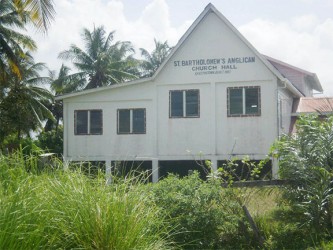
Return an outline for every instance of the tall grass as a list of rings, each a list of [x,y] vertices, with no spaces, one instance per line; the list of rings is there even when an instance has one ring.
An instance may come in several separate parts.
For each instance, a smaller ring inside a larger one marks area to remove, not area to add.
[[[282,191],[280,187],[252,187],[248,188],[242,188],[237,190],[240,197],[241,201],[248,209],[251,215],[255,217],[262,216],[271,212],[278,207],[279,200],[280,200],[282,195]]]
[[[69,249],[73,248],[86,249],[165,249],[170,248],[167,239],[168,232],[160,211],[147,197],[142,191],[138,182],[134,185],[132,179],[107,185],[103,175],[90,179],[79,171],[65,171],[61,170],[45,171],[31,171],[37,168],[38,160],[34,157],[25,158],[20,154],[15,154],[11,156],[0,156],[0,249],[59,249]]]

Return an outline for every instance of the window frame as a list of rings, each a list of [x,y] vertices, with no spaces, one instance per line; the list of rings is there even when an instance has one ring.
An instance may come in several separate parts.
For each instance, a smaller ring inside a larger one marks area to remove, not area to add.
[[[227,116],[230,117],[252,117],[261,116],[261,90],[260,86],[240,86],[238,87],[228,87],[227,90]],[[231,114],[230,111],[231,106],[230,101],[230,90],[232,90],[233,89],[242,89],[242,114]],[[257,89],[258,97],[258,111],[255,113],[246,113],[246,89]]]
[[[74,135],[79,135],[77,136],[84,135],[103,135],[103,110],[101,109],[80,109],[78,110],[74,110]],[[91,133],[91,112],[94,111],[100,111],[101,113],[101,132],[99,133]],[[81,112],[83,111],[87,112],[87,133],[77,133],[77,112]]]
[[[182,89],[178,90],[169,90],[169,118],[173,119],[182,118],[200,118],[200,90],[198,89]],[[196,91],[198,94],[198,103],[197,101],[198,109],[198,114],[196,115],[186,115],[187,111],[187,109],[186,94],[189,91]],[[172,101],[171,97],[173,92],[182,92],[182,96],[183,114],[182,116],[172,116]]]
[[[117,109],[117,134],[120,135],[125,135],[142,134],[146,134],[146,108],[120,108],[122,109]],[[134,122],[133,115],[133,111],[136,110],[143,110],[144,112],[144,117],[143,115],[144,123],[144,132],[133,132]],[[120,128],[119,125],[120,120],[119,117],[119,112],[123,110],[129,110],[130,112],[130,120],[129,118],[130,126],[130,131],[128,132],[120,132],[119,129]]]

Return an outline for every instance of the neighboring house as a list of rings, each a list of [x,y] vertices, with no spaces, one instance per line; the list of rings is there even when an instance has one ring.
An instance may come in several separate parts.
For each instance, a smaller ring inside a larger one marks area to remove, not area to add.
[[[326,117],[333,114],[333,97],[319,97],[315,98],[311,97],[302,97],[294,100],[293,105],[291,117],[290,129],[290,133],[296,133],[296,128],[295,124],[297,119],[300,115],[310,115],[314,114],[318,116],[320,120],[322,117]]]
[[[64,112],[64,159],[74,161],[105,161],[107,172],[111,172],[112,162],[121,161],[145,162],[152,171],[153,181],[157,181],[159,176],[170,170],[181,172],[188,169],[191,164],[200,159],[211,160],[215,169],[221,162],[236,156],[240,158],[248,155],[253,161],[265,158],[274,140],[283,133],[289,133],[292,122],[293,106],[296,101],[313,96],[313,91],[322,92],[322,87],[316,75],[269,57],[260,54],[213,5],[209,4],[183,36],[153,77],[95,89],[59,96],[57,100],[63,100]],[[276,176],[277,167],[273,165],[273,176]]]

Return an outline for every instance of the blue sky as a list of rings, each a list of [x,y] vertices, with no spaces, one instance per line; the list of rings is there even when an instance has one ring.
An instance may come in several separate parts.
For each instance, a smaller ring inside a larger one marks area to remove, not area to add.
[[[39,50],[35,55],[37,61],[45,62],[53,70],[59,70],[62,61],[57,58],[58,53],[67,48],[73,43],[83,47],[80,34],[83,27],[91,29],[95,26],[103,25],[108,32],[116,30],[115,40],[131,41],[137,49],[142,47],[150,51],[153,47],[153,38],[163,41],[168,40],[170,45],[174,45],[209,2],[213,3],[218,10],[262,53],[317,74],[324,88],[324,94],[333,96],[333,0],[210,0],[76,0],[55,0],[56,17],[47,36],[38,35],[34,33],[29,34],[38,42]]]

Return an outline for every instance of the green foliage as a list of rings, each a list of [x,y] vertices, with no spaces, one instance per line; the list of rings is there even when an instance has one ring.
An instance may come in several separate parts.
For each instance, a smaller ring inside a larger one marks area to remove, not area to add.
[[[320,119],[316,116],[301,116],[297,122],[297,134],[290,136],[284,136],[274,144],[273,149],[279,158],[280,164],[280,173],[282,178],[291,178],[295,175],[298,175],[298,172],[303,173],[304,168],[316,166],[324,168],[330,171],[333,167],[333,116],[326,118]]]
[[[46,105],[51,103],[53,98],[52,94],[46,89],[45,90],[42,86],[51,80],[47,77],[40,76],[39,72],[46,69],[45,65],[41,63],[35,63],[33,59],[29,53],[25,53],[21,59],[18,62],[21,68],[20,76],[11,73],[6,81],[6,87],[5,94],[2,100],[0,100],[0,144],[6,136],[13,133],[16,133],[18,138],[29,135],[30,130],[36,130],[42,126],[42,121],[48,118],[50,119],[54,119],[53,115]]]
[[[308,250],[329,250],[333,249],[333,240],[331,239],[329,240],[324,241],[326,240],[324,240],[320,242],[317,245],[312,248],[308,248]]]
[[[34,41],[28,36],[24,34],[19,32],[19,30],[24,30],[25,26],[30,19],[30,14],[26,7],[22,5],[18,6],[18,3],[23,1],[2,0],[0,3],[0,73],[0,103],[6,89],[8,85],[7,80],[8,82],[13,74],[17,77],[21,77],[22,72],[22,68],[19,62],[22,57],[24,57],[25,49],[34,50],[36,49],[36,45]]]
[[[209,179],[218,179],[225,183],[227,183],[230,187],[236,181],[242,181],[263,179],[269,177],[270,177],[267,170],[268,168],[269,159],[268,157],[260,161],[252,161],[249,157],[245,157],[240,160],[237,158],[233,158],[224,162],[218,167],[217,171],[212,171],[211,161],[205,161],[206,166],[210,169],[210,174],[206,177]]]
[[[95,28],[91,31],[85,28],[82,33],[82,37],[85,44],[85,50],[80,48],[72,43],[69,49],[62,52],[59,55],[60,59],[71,60],[78,72],[72,75],[67,75],[73,79],[71,80],[78,78],[84,80],[84,88],[87,89],[110,85],[130,80],[136,79],[138,75],[138,60],[133,58],[134,48],[130,42],[119,42],[121,41],[114,42],[114,31],[107,34],[103,26]],[[82,86],[82,84],[78,84],[77,86]]]
[[[11,134],[6,137],[3,141],[3,142],[0,146],[0,151],[4,153],[5,154],[12,153],[16,151],[20,151],[21,149],[22,154],[26,156],[33,154],[35,154],[42,151],[42,149],[38,146],[34,140],[29,137],[19,139],[16,134]]]
[[[58,155],[58,156],[62,155],[63,151],[63,127],[59,126],[57,130],[55,129],[46,132],[46,131],[41,132],[38,136],[38,139],[36,143],[40,148],[47,152],[54,153]]]
[[[296,211],[304,215],[303,219],[303,223],[317,233],[326,234],[332,229],[332,220],[333,216],[332,207],[332,201],[333,187],[332,182],[333,152],[333,117],[320,119],[316,116],[308,116],[306,117],[300,117],[297,123],[297,134],[292,136],[286,136],[277,141],[273,147],[274,156],[279,158],[280,172],[281,178],[290,180],[291,182],[289,186],[285,188],[284,195],[285,200]]]
[[[146,50],[142,48],[140,48],[141,54],[144,58],[141,63],[142,73],[142,77],[151,77],[157,70],[167,57],[172,49],[168,44],[166,40],[164,43],[160,42],[155,39],[154,40],[155,46],[154,50],[150,53]]]
[[[328,244],[330,238],[322,234],[310,229],[312,228],[307,225],[302,224],[306,220],[305,215],[296,210],[289,206],[282,206],[277,208],[270,213],[260,217],[256,217],[257,224],[266,237],[265,246],[266,249],[317,249],[316,246],[320,245],[324,245]],[[328,249],[326,248],[318,248],[321,249]]]
[[[45,33],[46,33],[51,23],[51,22],[54,18],[55,13],[54,4],[52,0],[15,0],[17,1],[13,1],[13,2],[17,8],[21,11],[22,11],[22,6],[26,12],[27,10],[30,18],[27,21],[32,23],[38,31]]]
[[[247,234],[247,230],[246,226],[240,227],[240,221],[244,220],[242,209],[232,191],[228,189],[221,189],[220,182],[216,181],[205,182],[200,179],[198,173],[194,172],[195,173],[182,179],[174,175],[170,175],[166,178],[153,185],[148,187],[151,193],[151,197],[161,209],[161,212],[170,218],[170,223],[173,233],[171,236],[174,241],[185,249],[204,249],[241,247],[242,245],[251,244],[244,239]]]
[[[3,194],[14,193],[19,187],[19,183],[21,183],[28,175],[27,169],[26,168],[26,162],[23,155],[22,153],[18,152],[10,155],[10,157],[3,155],[0,154],[0,181],[1,179],[0,186],[0,202],[2,197],[3,199]],[[28,163],[34,162],[33,161],[33,157],[31,157],[29,162],[27,162]]]
[[[26,158],[20,153],[7,156],[0,156],[0,249],[165,249],[169,248],[166,239],[168,233],[160,209],[150,201],[139,183],[133,186],[131,180],[126,180],[109,185],[106,184],[104,175],[100,175],[93,179],[87,177],[79,171],[68,171],[58,170],[37,172],[33,171],[27,171],[27,168],[34,169],[38,168],[38,162],[37,157]]]
[[[280,187],[273,186],[265,186],[261,187],[257,187],[237,188],[238,194],[237,194],[242,204],[246,206],[250,213],[252,217],[261,216],[268,214],[277,207],[280,202],[282,192]]]

